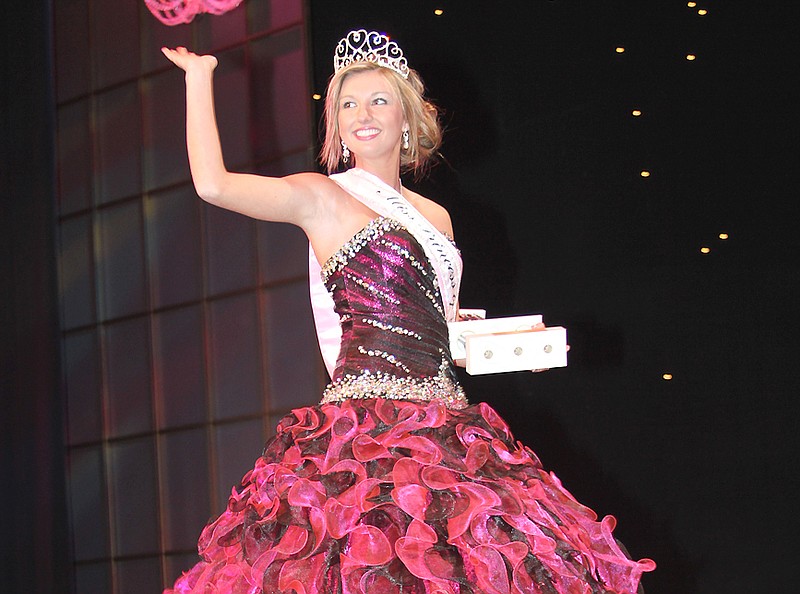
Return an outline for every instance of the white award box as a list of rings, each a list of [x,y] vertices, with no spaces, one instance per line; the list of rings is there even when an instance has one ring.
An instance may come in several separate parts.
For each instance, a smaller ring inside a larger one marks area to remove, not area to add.
[[[472,375],[477,375],[515,371],[530,371],[538,369],[547,369],[567,366],[567,346],[566,329],[562,327],[552,327],[539,330],[532,330],[533,325],[542,323],[542,315],[521,316],[487,319],[471,319],[448,323],[451,352],[454,360],[465,359],[467,372]]]

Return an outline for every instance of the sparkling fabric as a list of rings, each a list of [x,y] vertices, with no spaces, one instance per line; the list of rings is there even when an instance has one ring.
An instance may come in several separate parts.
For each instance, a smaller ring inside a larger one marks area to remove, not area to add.
[[[385,398],[426,401],[441,399],[449,408],[464,408],[468,402],[457,383],[449,350],[448,332],[437,281],[424,253],[412,235],[393,219],[378,217],[367,225],[331,257],[322,269],[323,280],[332,296],[342,329],[342,345],[331,383],[323,395],[323,404],[350,398]]]
[[[295,409],[279,423],[276,435],[267,442],[264,453],[231,494],[226,511],[204,529],[197,547],[203,560],[176,582],[173,592],[251,594],[558,594],[635,593],[642,573],[656,567],[651,560],[632,561],[625,556],[611,533],[616,522],[610,515],[599,521],[593,511],[577,502],[551,473],[545,472],[535,454],[514,439],[505,422],[487,404],[468,405],[454,375],[437,283],[422,251],[411,234],[392,219],[377,218],[351,239],[323,266],[323,276],[342,322],[343,341],[334,376],[320,405]]]

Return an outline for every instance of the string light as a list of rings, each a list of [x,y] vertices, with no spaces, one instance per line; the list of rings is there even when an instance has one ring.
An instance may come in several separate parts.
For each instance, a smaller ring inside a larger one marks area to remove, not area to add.
[[[442,16],[444,12],[442,9],[435,9],[434,12],[435,15],[438,16]]]
[[[686,55],[686,60],[690,61],[694,61],[696,59],[696,55],[691,53]]]
[[[669,381],[673,379],[673,375],[670,373],[666,373],[662,374],[662,379],[666,381]]]
[[[619,46],[615,48],[616,53],[620,54],[625,52],[625,48],[621,46]]]
[[[700,252],[703,254],[709,254],[711,250],[709,247],[705,247],[705,246],[700,248]]]
[[[705,9],[700,9],[697,11],[699,16],[705,16],[706,15],[708,11]]]
[[[642,170],[640,173],[640,176],[644,178],[650,177],[651,173],[650,172],[646,170]]]
[[[728,233],[723,233],[725,232],[721,233],[718,236],[720,240],[727,240],[729,237]]]
[[[637,109],[635,109],[631,111],[632,116],[637,117],[641,116],[642,115],[642,111]]]
[[[316,93],[312,95],[312,99],[313,99],[317,101],[321,99],[322,97],[320,94]]]
[[[689,1],[687,4],[687,5],[689,8],[693,8],[696,7],[697,3],[693,1]]]

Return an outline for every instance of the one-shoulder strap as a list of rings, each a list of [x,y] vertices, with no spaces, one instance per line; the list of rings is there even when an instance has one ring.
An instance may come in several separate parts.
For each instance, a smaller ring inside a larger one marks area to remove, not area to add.
[[[447,322],[456,320],[458,295],[463,265],[457,247],[397,191],[375,176],[363,170],[355,168],[329,177],[346,191],[379,215],[391,218],[402,224],[419,242],[435,272],[443,302]],[[341,345],[341,330],[332,299],[321,281],[320,266],[313,251],[309,247],[309,280],[311,301],[320,349],[328,372],[332,377]]]

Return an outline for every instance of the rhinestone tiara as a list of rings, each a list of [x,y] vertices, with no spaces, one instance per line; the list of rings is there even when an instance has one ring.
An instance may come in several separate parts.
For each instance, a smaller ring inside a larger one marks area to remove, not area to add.
[[[334,73],[355,62],[368,61],[393,70],[404,78],[408,78],[409,68],[401,48],[384,34],[374,31],[369,32],[364,29],[351,31],[339,41],[334,54]]]

